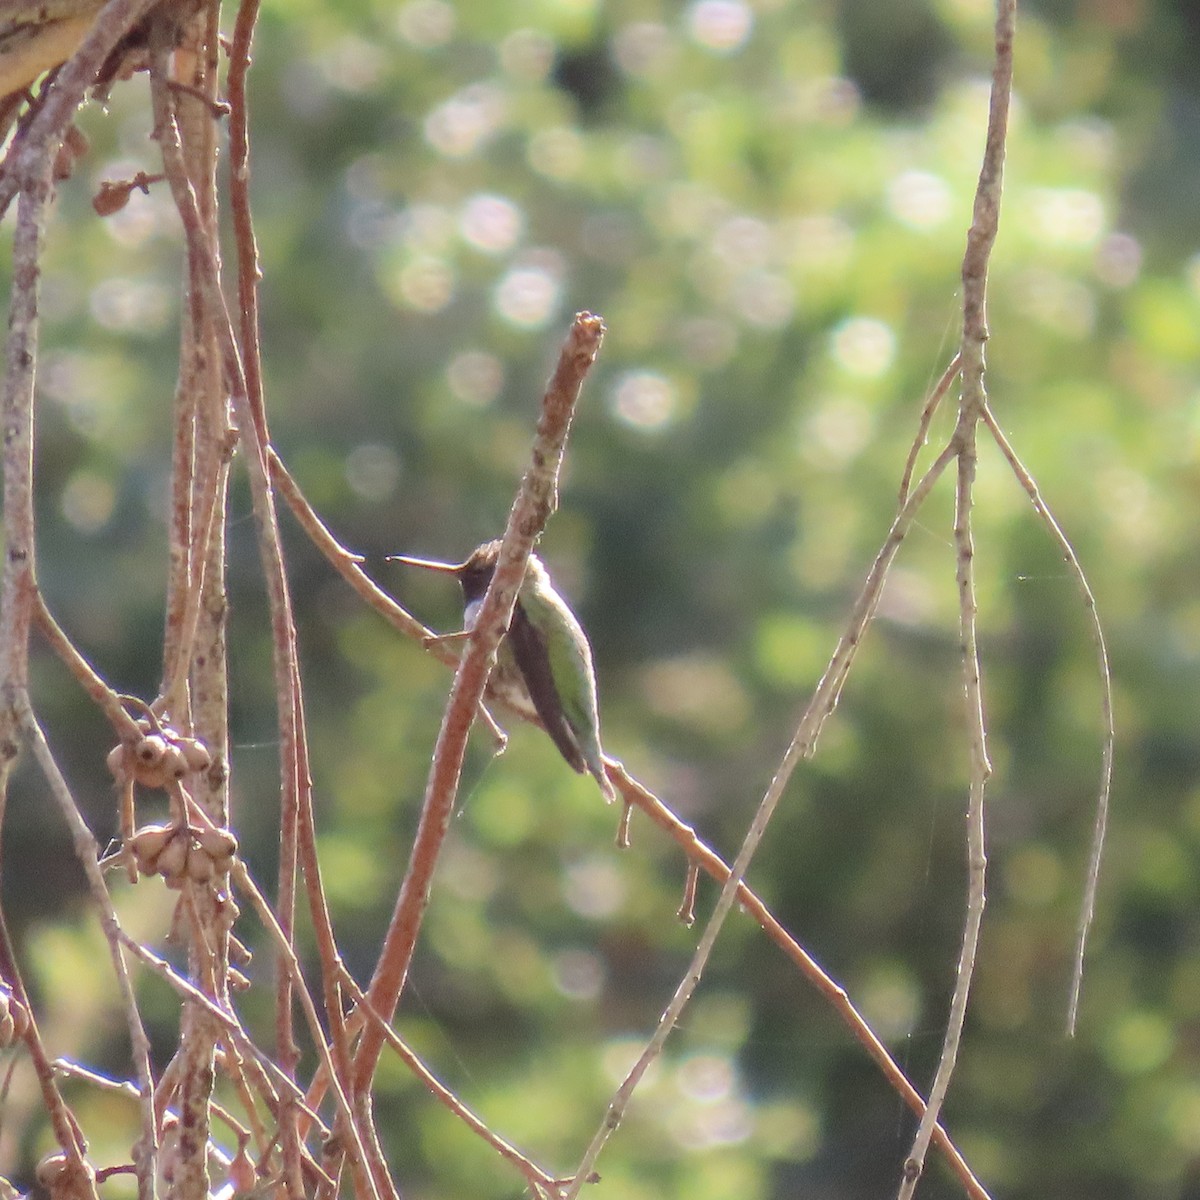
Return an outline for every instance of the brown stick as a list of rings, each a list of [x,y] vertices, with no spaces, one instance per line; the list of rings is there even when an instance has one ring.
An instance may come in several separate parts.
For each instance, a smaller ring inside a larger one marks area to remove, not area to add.
[[[742,881],[736,891],[737,904],[757,922],[764,932],[832,1006],[910,1109],[919,1117],[925,1112],[925,1102],[855,1007],[845,990],[831,978],[774,916],[763,901]],[[711,848],[698,838],[693,828],[682,821],[654,795],[628,774],[621,763],[606,759],[608,774],[626,804],[635,806],[677,843],[690,862],[723,886],[730,877],[730,868]],[[936,1125],[933,1139],[972,1200],[989,1200],[988,1193],[976,1178],[942,1126]]]
[[[496,649],[508,627],[529,554],[556,501],[556,481],[568,432],[582,383],[597,354],[604,331],[600,318],[584,313],[576,316],[543,400],[543,410],[532,452],[532,464],[525,476],[508,521],[495,574],[462,660],[459,664],[439,736],[413,848],[382,951],[367,994],[372,1007],[389,1021],[401,996],[432,883],[434,870],[453,809],[467,738],[495,659]],[[355,1092],[360,1097],[367,1093],[383,1042],[378,1025],[366,1027],[355,1056]]]
[[[968,894],[960,954],[943,1045],[925,1112],[919,1124],[898,1191],[898,1200],[910,1200],[923,1170],[928,1147],[957,1059],[983,916],[986,872],[984,794],[991,768],[988,760],[977,636],[973,543],[971,520],[976,459],[976,431],[986,409],[984,346],[988,336],[986,310],[988,265],[998,229],[1013,65],[1016,0],[998,0],[995,33],[995,53],[987,135],[963,264],[963,328],[960,354],[962,386],[957,427],[953,441],[959,456],[955,522],[956,569],[960,606],[961,655],[970,756],[970,785],[967,817]]]

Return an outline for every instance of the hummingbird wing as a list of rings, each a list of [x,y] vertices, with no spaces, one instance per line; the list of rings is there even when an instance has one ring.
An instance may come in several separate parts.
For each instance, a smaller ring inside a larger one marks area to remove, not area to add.
[[[518,599],[507,638],[537,715],[564,758],[577,773],[586,773],[589,768],[572,727],[568,720],[559,690],[555,682],[547,640],[533,623]]]
[[[517,609],[527,604],[533,615],[525,618],[536,632],[544,631],[541,637],[562,715],[584,766],[575,769],[590,772],[596,779],[606,798],[611,801],[614,795],[603,765],[603,755],[600,743],[598,709],[594,666],[587,637],[575,616],[558,594],[547,589],[527,588],[520,595]],[[576,762],[562,751],[574,767]]]

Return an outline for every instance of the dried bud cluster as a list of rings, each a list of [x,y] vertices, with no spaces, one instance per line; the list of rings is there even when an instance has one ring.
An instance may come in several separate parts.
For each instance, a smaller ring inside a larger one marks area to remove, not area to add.
[[[24,1005],[12,994],[11,989],[4,985],[0,985],[0,1048],[7,1048],[24,1036],[29,1026],[29,1014]]]
[[[218,876],[228,873],[237,849],[237,838],[227,829],[155,824],[144,826],[133,835],[129,845],[138,869],[147,875],[158,874],[163,875],[168,887],[179,888],[187,879],[199,883],[207,882]]]
[[[149,788],[163,788],[173,781],[180,780],[190,773],[206,770],[211,766],[212,757],[206,745],[200,740],[181,736],[166,726],[153,731],[149,722],[144,719],[138,722],[144,736],[134,743],[122,742],[107,755],[107,763],[110,771],[119,782],[125,782],[131,775],[136,783]]]
[[[69,1200],[95,1194],[95,1175],[90,1165],[84,1160],[81,1170],[78,1160],[73,1160],[60,1149],[44,1155],[35,1168],[35,1177],[40,1189],[53,1200]]]

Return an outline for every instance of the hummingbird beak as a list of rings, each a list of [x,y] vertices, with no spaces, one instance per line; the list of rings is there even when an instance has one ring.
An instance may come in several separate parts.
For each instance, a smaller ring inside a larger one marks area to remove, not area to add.
[[[385,557],[385,561],[396,561],[444,573],[456,574],[461,571],[463,564],[451,564],[439,561],[401,555],[390,555]]]

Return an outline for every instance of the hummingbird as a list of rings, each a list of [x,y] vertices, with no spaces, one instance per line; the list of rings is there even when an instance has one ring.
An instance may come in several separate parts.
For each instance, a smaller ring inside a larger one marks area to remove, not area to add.
[[[578,773],[592,773],[609,803],[616,797],[605,772],[600,741],[596,678],[591,648],[582,626],[551,581],[546,568],[537,555],[531,553],[509,627],[500,644],[489,686],[501,701],[523,715],[536,715],[568,764]],[[393,554],[389,559],[456,576],[464,595],[464,630],[472,631],[496,568],[501,544],[499,539],[481,544],[462,563],[454,564]]]

